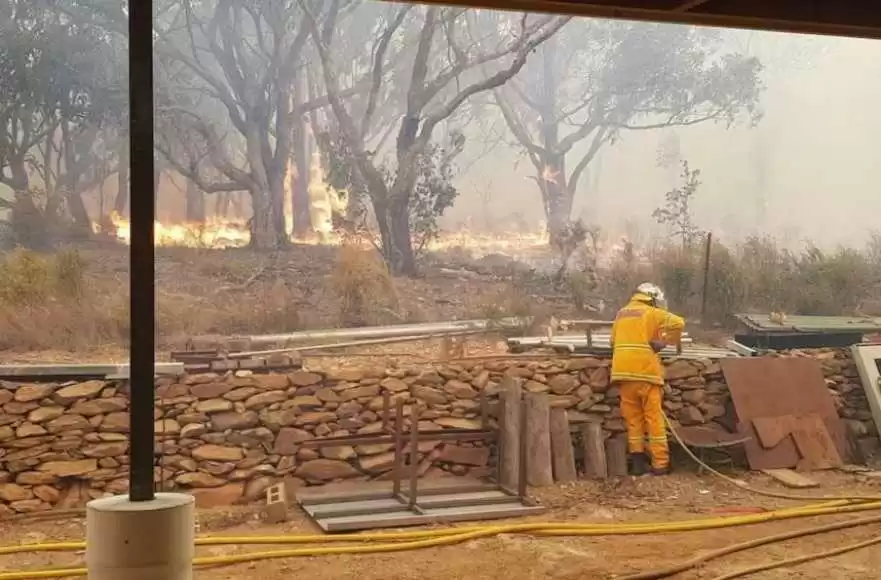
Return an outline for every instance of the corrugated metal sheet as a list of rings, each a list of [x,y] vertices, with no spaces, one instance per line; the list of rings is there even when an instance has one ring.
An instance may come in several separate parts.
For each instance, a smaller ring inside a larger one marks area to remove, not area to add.
[[[586,338],[582,335],[569,335],[567,336],[556,336],[551,339],[540,336],[518,337],[508,339],[507,343],[510,348],[519,349],[550,348],[572,352],[598,354],[611,354],[611,348],[608,335],[598,335],[593,337],[592,346],[588,347]],[[712,359],[737,357],[742,356],[737,352],[724,348],[720,348],[704,345],[684,344],[681,355],[677,353],[675,348],[668,347],[661,352],[662,358]]]
[[[868,333],[881,332],[881,320],[869,317],[815,316],[786,315],[782,324],[771,320],[770,315],[738,314],[737,318],[750,330],[761,333],[792,332],[821,333],[825,332],[834,333]]]

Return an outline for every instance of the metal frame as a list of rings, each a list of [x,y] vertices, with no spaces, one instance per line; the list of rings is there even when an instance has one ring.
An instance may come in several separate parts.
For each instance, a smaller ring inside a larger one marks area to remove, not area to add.
[[[391,413],[391,396],[387,391],[383,396],[383,435],[353,435],[312,439],[301,443],[305,447],[314,448],[347,445],[390,444],[394,445],[391,490],[342,492],[317,499],[298,497],[299,504],[316,520],[330,513],[335,517],[398,513],[405,509],[415,516],[431,517],[431,510],[478,506],[500,506],[517,502],[524,508],[542,509],[527,496],[526,416],[524,405],[520,407],[521,417],[519,439],[519,469],[517,489],[509,489],[501,484],[501,429],[490,427],[486,395],[481,391],[481,429],[452,429],[420,431],[418,427],[421,409],[419,404],[411,406],[409,421],[405,418],[403,397],[396,400],[394,414]],[[498,458],[493,482],[482,484],[469,483],[420,488],[419,443],[426,441],[473,441],[478,440],[497,443]],[[327,503],[369,502],[366,505],[321,509]],[[475,512],[464,519],[479,519],[486,515]],[[440,517],[437,521],[455,521],[452,517]],[[373,500],[391,500],[385,503],[378,503]],[[459,494],[466,497],[451,497]]]

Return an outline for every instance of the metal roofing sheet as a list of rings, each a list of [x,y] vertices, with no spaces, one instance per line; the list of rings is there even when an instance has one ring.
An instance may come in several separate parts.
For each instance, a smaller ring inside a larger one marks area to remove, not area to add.
[[[772,321],[770,315],[740,314],[736,317],[752,330],[759,332],[849,332],[858,333],[881,332],[881,320],[869,317],[817,316],[786,315],[783,323]]]
[[[566,349],[575,352],[601,354],[611,354],[611,349],[608,336],[594,337],[591,348],[587,346],[587,342],[584,336],[563,336],[550,338],[537,336],[511,338],[507,340],[510,347],[529,348],[545,348]],[[704,345],[684,345],[681,353],[677,353],[675,348],[667,347],[660,353],[663,358],[673,358],[708,359],[739,357],[739,353],[732,350]]]

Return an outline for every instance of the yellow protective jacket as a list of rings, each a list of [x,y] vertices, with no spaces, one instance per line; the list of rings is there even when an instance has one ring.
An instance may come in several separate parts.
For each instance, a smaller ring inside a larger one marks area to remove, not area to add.
[[[659,355],[654,352],[650,344],[653,340],[677,344],[686,320],[665,310],[647,304],[648,298],[637,294],[618,313],[612,327],[611,338],[613,353],[611,375],[611,382],[639,381],[659,385],[664,385],[664,372]]]

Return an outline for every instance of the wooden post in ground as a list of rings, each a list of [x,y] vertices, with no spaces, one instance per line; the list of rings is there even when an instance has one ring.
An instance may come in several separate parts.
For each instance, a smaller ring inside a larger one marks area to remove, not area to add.
[[[608,475],[604,436],[602,427],[602,423],[597,422],[585,423],[581,428],[585,476],[594,479],[606,479]]]
[[[606,440],[605,444],[605,448],[608,476],[611,477],[623,477],[627,475],[627,442],[624,436],[613,436]]]
[[[573,447],[571,435],[569,430],[568,415],[566,410],[562,408],[551,408],[549,418],[554,480],[558,483],[563,483],[577,480]]]
[[[499,440],[500,484],[502,488],[514,491],[518,489],[520,467],[520,433],[522,388],[519,382],[511,377],[505,377],[501,384],[501,395],[502,403]]]
[[[554,484],[551,456],[551,449],[549,419],[549,401],[547,395],[542,393],[528,393],[524,398],[526,413],[526,425],[527,480],[530,486],[537,487],[548,486]]]

